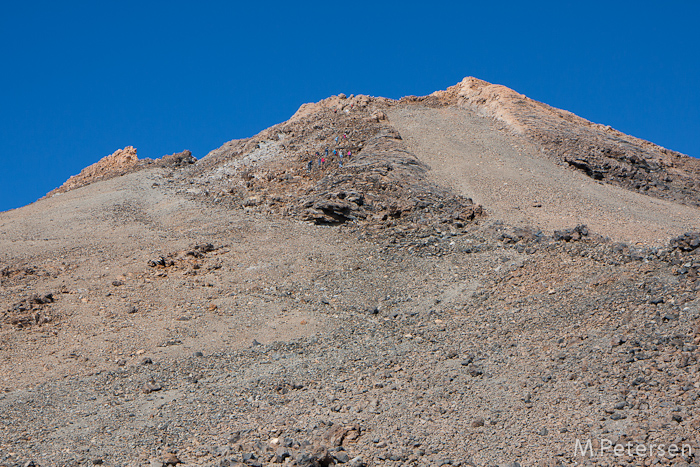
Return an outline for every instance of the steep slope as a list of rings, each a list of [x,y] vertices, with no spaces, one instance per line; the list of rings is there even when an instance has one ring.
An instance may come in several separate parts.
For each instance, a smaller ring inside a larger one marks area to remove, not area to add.
[[[207,192],[214,191],[218,200],[266,212],[276,212],[319,223],[335,224],[349,220],[377,227],[393,226],[399,219],[402,227],[411,229],[450,219],[462,225],[486,211],[494,218],[516,225],[536,227],[548,234],[580,224],[588,225],[594,232],[616,241],[663,245],[672,237],[700,227],[700,211],[696,206],[695,182],[700,178],[700,161],[675,153],[529,99],[506,88],[466,77],[459,85],[426,97],[411,97],[396,101],[365,96],[332,97],[316,104],[305,104],[293,118],[248,140],[230,142],[205,157],[199,166],[196,182]],[[317,162],[329,149],[331,155],[322,169]],[[346,154],[342,170],[334,149]],[[580,168],[597,166],[595,173]],[[307,170],[307,162],[312,161],[312,171]],[[471,198],[479,205],[471,208]]]
[[[700,233],[680,234],[697,220],[696,208],[682,199],[647,196],[612,180],[594,180],[547,148],[500,98],[471,104],[457,87],[437,95],[399,100],[342,95],[304,106],[289,120],[251,138],[229,142],[195,163],[139,163],[123,167],[103,161],[63,188],[63,193],[0,215],[0,465],[34,465],[246,465],[452,466],[500,465],[693,465],[697,461],[699,416]],[[678,444],[684,455],[583,457],[576,452],[576,440],[641,445]],[[657,151],[626,136],[625,151]],[[676,177],[694,179],[693,171],[678,164]],[[546,106],[526,101],[534,113]],[[666,191],[681,196],[672,183]]]
[[[691,206],[700,206],[700,184],[700,161],[617,131],[608,126],[590,122],[571,113],[530,99],[506,87],[492,84],[468,76],[460,83],[443,91],[438,91],[429,96],[444,104],[468,108],[480,114],[503,122],[511,129],[523,135],[541,147],[542,151],[557,163],[568,165],[595,179],[660,198],[674,201]]]
[[[428,167],[406,148],[401,136],[387,121],[383,110],[389,101],[365,96],[335,96],[315,104],[306,104],[288,121],[263,132],[248,140],[230,142],[206,156],[196,168],[196,175],[191,182],[220,202],[264,212],[286,215],[320,224],[338,225],[351,221],[355,224],[375,228],[396,227],[412,230],[443,224],[450,228],[461,228],[482,214],[481,206],[474,206],[467,194],[461,195],[430,182],[427,175]]]
[[[604,184],[578,171],[555,163],[551,158],[543,156],[540,146],[526,136],[499,129],[495,121],[478,115],[471,109],[451,106],[436,108],[417,103],[408,105],[397,105],[388,110],[390,121],[402,136],[409,149],[423,162],[431,166],[430,177],[434,183],[450,187],[473,198],[476,203],[483,205],[490,216],[515,225],[536,227],[550,234],[556,230],[584,223],[593,231],[616,241],[639,242],[660,246],[665,244],[671,237],[700,227],[700,210],[687,205],[625,189],[618,185]]]

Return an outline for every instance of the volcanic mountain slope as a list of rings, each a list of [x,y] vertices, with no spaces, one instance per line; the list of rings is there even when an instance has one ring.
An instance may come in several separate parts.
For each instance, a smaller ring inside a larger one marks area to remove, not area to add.
[[[131,147],[107,157],[46,198],[0,217],[0,465],[355,465],[608,465],[623,462],[608,455],[583,458],[575,452],[576,441],[687,445],[699,450],[698,377],[700,235],[686,232],[698,227],[696,161],[530,100],[510,90],[469,78],[456,86],[429,96],[390,99],[340,95],[302,106],[292,118],[249,139],[231,141],[195,163],[186,152],[152,163],[137,160]],[[624,457],[626,464],[696,465],[698,456],[682,456]]]
[[[692,206],[700,206],[699,187],[700,165],[697,160],[622,133],[608,126],[592,123],[573,114],[530,99],[510,89],[469,77],[445,91],[438,91],[430,95],[443,103],[473,110],[479,114],[494,118],[504,123],[516,133],[523,134],[538,145],[553,161],[576,168],[592,178],[663,199],[667,199]]]

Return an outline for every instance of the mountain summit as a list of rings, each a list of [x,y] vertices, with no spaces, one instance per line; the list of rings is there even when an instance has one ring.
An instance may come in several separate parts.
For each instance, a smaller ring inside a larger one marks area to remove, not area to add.
[[[628,445],[676,445],[685,457],[665,451],[664,456],[686,466],[697,448],[697,347],[700,343],[700,232],[699,161],[528,98],[505,87],[467,78],[446,90],[398,99],[342,94],[302,106],[290,119],[249,138],[227,142],[197,161],[187,150],[156,160],[140,159],[130,145],[96,162],[36,203],[0,214],[0,465],[353,465],[569,465],[586,462],[575,446]]]

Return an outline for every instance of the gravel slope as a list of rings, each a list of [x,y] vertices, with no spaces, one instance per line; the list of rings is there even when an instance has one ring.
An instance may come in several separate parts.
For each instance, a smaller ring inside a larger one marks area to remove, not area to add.
[[[411,151],[431,167],[430,174],[437,183],[450,186],[481,204],[496,218],[518,225],[533,225],[547,232],[582,224],[588,225],[593,231],[617,241],[638,242],[653,245],[664,245],[671,237],[700,227],[700,210],[669,201],[662,200],[599,182],[573,169],[558,165],[542,155],[540,148],[523,137],[512,133],[494,121],[477,115],[469,109],[451,107],[433,108],[417,104],[391,107],[388,111],[391,124],[398,130]]]

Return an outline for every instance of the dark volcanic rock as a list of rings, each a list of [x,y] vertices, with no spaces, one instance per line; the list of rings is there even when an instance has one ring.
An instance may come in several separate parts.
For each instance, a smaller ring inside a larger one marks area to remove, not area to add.
[[[684,252],[688,252],[693,251],[699,247],[700,247],[700,233],[696,232],[690,232],[674,238],[670,242],[669,246],[672,248],[678,249]]]

